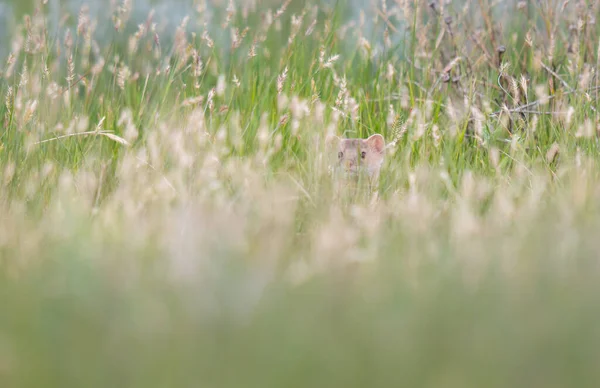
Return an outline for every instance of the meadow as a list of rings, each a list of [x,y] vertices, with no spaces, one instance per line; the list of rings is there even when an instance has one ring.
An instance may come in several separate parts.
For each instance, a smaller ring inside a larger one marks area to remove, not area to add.
[[[38,0],[15,10],[0,44],[7,53],[0,65],[0,388],[141,387],[597,387],[600,383],[600,304],[600,190],[599,123],[600,3],[591,1],[398,0],[394,1],[195,0],[158,4],[146,1],[91,2],[72,9],[57,1]],[[328,135],[365,138],[377,132],[384,136],[388,146],[375,201],[361,187],[337,193],[325,140]]]

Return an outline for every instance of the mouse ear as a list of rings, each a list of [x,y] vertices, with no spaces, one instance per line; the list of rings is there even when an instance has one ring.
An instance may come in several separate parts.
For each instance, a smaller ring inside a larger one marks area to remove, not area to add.
[[[366,143],[368,144],[369,148],[379,153],[383,153],[385,146],[385,141],[382,135],[378,134],[375,134],[370,136],[370,137],[366,139]]]

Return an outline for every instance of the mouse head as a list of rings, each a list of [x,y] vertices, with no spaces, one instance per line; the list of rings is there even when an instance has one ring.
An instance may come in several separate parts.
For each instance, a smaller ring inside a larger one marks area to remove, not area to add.
[[[355,175],[363,171],[367,172],[370,177],[378,176],[380,168],[384,160],[385,146],[385,142],[383,136],[379,134],[375,134],[366,139],[360,139],[356,138],[348,139],[343,139],[333,135],[330,139],[331,144],[336,145],[332,148],[337,154],[337,167],[350,174]]]

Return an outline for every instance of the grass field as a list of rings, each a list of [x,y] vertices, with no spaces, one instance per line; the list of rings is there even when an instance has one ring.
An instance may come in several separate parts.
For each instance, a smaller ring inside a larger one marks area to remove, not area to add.
[[[202,1],[176,2],[189,18],[165,25],[168,9],[142,16],[131,1],[83,7],[51,22],[52,0],[36,2],[0,42],[11,52],[0,67],[0,345],[0,388],[141,387],[598,387],[600,383],[600,245],[599,70],[600,52],[600,3],[591,1],[356,1]],[[336,194],[336,184],[329,172],[330,151],[323,145],[327,135],[364,138],[380,132],[389,144],[374,202],[361,187]]]

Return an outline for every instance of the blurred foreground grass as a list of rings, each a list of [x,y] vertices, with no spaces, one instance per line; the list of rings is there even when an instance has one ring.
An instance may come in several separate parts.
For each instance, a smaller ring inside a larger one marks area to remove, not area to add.
[[[600,382],[599,267],[600,165],[598,158],[598,4],[586,2],[378,2],[361,5],[336,2],[216,1],[190,2],[188,16],[178,28],[168,29],[157,12],[139,19],[130,2],[112,3],[98,15],[86,7],[51,27],[45,2],[38,3],[4,43],[12,50],[1,71],[0,208],[0,387],[7,387],[394,387],[596,387]],[[381,132],[390,144],[375,203],[359,191],[337,197],[322,142],[327,134],[363,137]]]

